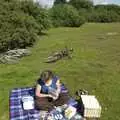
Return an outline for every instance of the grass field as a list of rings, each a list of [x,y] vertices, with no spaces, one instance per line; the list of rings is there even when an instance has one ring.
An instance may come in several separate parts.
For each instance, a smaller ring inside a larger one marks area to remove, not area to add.
[[[71,94],[74,95],[75,91],[80,88],[83,88],[89,91],[90,94],[96,95],[99,101],[102,106],[102,115],[101,120],[120,120],[120,62],[120,23],[113,23],[111,24],[86,24],[79,28],[61,28],[51,29],[48,31],[46,36],[41,37],[39,41],[38,40],[32,49],[31,47],[32,55],[21,59],[19,63],[14,65],[5,65],[1,64],[0,67],[0,120],[8,120],[9,116],[9,91],[14,88],[19,87],[29,86],[33,86],[41,71],[45,69],[50,69],[56,72],[61,79],[66,85],[69,89]],[[53,64],[44,63],[44,59],[52,52],[59,50],[66,46],[74,48],[73,58],[69,61],[67,58],[57,62]]]

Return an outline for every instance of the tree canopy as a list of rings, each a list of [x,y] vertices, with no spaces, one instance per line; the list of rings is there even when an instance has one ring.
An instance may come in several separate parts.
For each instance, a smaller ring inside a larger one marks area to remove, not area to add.
[[[30,46],[32,46],[35,41],[41,32],[43,30],[48,28],[49,26],[49,20],[48,16],[47,11],[42,8],[40,8],[40,6],[36,4],[31,1],[25,1],[7,0],[2,0],[2,1],[0,4],[0,52],[7,51],[8,49],[23,48]]]
[[[82,8],[86,9],[90,9],[93,8],[93,2],[89,0],[70,0],[69,4],[73,5],[73,6],[79,10]]]
[[[59,4],[65,4],[66,2],[66,0],[55,0],[54,5]]]

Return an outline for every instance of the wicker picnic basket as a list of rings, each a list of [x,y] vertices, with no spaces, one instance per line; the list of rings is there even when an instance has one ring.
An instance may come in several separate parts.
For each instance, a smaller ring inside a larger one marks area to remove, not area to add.
[[[98,101],[95,96],[89,95],[81,95],[81,99],[83,107],[83,114],[85,118],[100,118],[101,114],[101,107]]]

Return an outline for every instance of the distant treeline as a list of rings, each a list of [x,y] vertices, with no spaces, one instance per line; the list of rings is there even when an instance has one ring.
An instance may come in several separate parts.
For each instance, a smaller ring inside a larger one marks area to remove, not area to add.
[[[71,25],[72,26],[80,26],[80,23],[88,22],[99,22],[103,23],[108,22],[106,23],[115,22],[120,22],[120,6],[118,5],[111,4],[105,5],[94,5],[92,1],[88,0],[71,0],[68,2],[65,1],[67,0],[56,0],[54,4],[54,7],[52,9],[53,14],[52,17],[55,24],[53,25],[56,25],[56,22],[58,26],[61,23],[57,23],[57,19],[64,23],[64,19],[67,20],[64,18],[69,18],[67,19],[71,18],[73,20],[74,16],[75,14],[72,16],[69,15],[73,13],[70,13],[71,11],[73,12],[73,10],[76,14],[77,15],[79,14],[79,17],[76,19],[79,21],[79,18],[81,22],[74,21],[74,22],[78,24],[77,25],[75,24]],[[67,25],[66,23],[66,26],[70,26],[70,25]],[[68,9],[69,7],[70,9],[70,10]],[[61,12],[62,10],[62,14]],[[69,17],[70,18],[67,17],[69,16]],[[61,20],[60,18],[61,16]],[[67,23],[69,23],[68,21]],[[63,25],[64,27],[64,24]]]
[[[32,46],[41,34],[43,30],[45,30],[51,27],[57,27],[61,26],[70,27],[78,27],[85,23],[86,22],[120,22],[120,6],[114,5],[100,5],[94,6],[93,3],[88,0],[70,0],[67,4],[65,0],[56,0],[53,7],[51,9],[47,9],[43,8],[37,3],[35,3],[31,0],[0,0],[0,52],[3,52],[8,50],[9,49],[21,48],[25,48],[29,46]]]

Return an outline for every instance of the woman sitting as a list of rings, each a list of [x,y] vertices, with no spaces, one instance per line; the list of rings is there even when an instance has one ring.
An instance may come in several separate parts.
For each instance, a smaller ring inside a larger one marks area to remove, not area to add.
[[[48,111],[53,109],[55,105],[56,106],[60,106],[66,104],[69,99],[69,97],[68,93],[61,93],[61,86],[59,78],[53,74],[53,72],[49,70],[47,70],[43,72],[42,73],[38,81],[37,82],[35,94],[35,103],[36,109],[42,110],[46,110]]]

